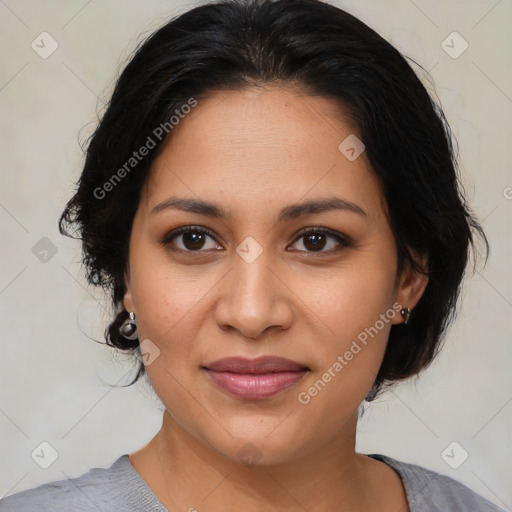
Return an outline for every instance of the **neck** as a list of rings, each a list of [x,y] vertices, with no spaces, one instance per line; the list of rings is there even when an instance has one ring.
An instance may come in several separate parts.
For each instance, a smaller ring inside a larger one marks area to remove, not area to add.
[[[376,496],[370,475],[373,461],[355,452],[356,414],[336,439],[310,454],[299,459],[280,464],[268,465],[247,465],[238,460],[229,459],[211,447],[193,437],[176,422],[166,411],[163,418],[162,428],[146,448],[144,468],[153,467],[153,475],[143,474],[153,491],[170,510],[208,510],[212,512],[230,510],[230,504],[236,504],[236,510],[257,511],[267,508],[278,511],[301,510],[372,510],[371,496]]]

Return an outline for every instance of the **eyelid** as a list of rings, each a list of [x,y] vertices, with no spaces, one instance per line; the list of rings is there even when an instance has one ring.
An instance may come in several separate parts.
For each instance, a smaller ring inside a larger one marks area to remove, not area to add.
[[[175,229],[167,233],[163,238],[160,244],[164,246],[170,245],[172,240],[177,237],[183,234],[190,232],[196,232],[208,235],[211,238],[218,244],[217,237],[211,230],[205,227],[193,225],[187,225]],[[194,252],[198,253],[203,251],[197,250],[199,251],[184,251],[187,252]]]
[[[300,239],[303,236],[307,234],[314,233],[323,234],[328,235],[338,240],[339,243],[347,247],[353,245],[353,240],[348,236],[338,232],[326,227],[318,226],[312,227],[304,228],[298,232],[295,236],[294,243]],[[307,251],[313,253],[316,251]],[[323,252],[328,252],[327,250]]]

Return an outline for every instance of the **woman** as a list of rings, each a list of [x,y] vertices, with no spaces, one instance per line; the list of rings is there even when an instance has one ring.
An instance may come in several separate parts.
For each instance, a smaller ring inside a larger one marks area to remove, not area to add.
[[[359,407],[364,399],[371,401],[391,383],[416,375],[433,360],[453,313],[475,234],[487,239],[461,194],[448,127],[441,112],[400,53],[362,22],[338,8],[316,0],[232,1],[212,3],[191,10],[159,29],[140,47],[119,78],[107,110],[89,144],[85,165],[75,194],[61,216],[61,233],[74,225],[81,235],[88,280],[111,291],[115,314],[106,334],[108,343],[141,357],[136,381],[145,373],[165,408],[161,430],[147,446],[119,458],[110,468],[95,468],[79,478],[47,484],[0,500],[0,510],[235,510],[468,511],[495,511],[499,508],[447,476],[379,454],[363,455],[354,450]]]

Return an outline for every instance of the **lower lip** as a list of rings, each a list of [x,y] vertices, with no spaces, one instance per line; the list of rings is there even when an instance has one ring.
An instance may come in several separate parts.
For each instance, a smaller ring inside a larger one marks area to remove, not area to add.
[[[228,372],[217,372],[206,369],[208,375],[218,387],[234,396],[249,400],[269,398],[296,385],[308,370],[292,371],[286,371],[273,373],[259,374],[243,374]]]

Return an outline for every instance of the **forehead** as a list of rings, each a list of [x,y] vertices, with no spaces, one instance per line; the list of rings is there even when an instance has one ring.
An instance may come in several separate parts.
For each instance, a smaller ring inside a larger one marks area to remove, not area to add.
[[[198,101],[197,106],[174,127],[155,161],[144,189],[144,201],[149,209],[170,195],[193,197],[224,203],[227,211],[232,207],[261,208],[293,202],[313,196],[335,193],[360,204],[371,215],[383,208],[381,188],[364,152],[353,161],[340,150],[340,143],[358,136],[356,128],[344,114],[342,106],[333,100],[317,96],[311,96],[292,88],[260,87],[241,91],[217,91]]]

